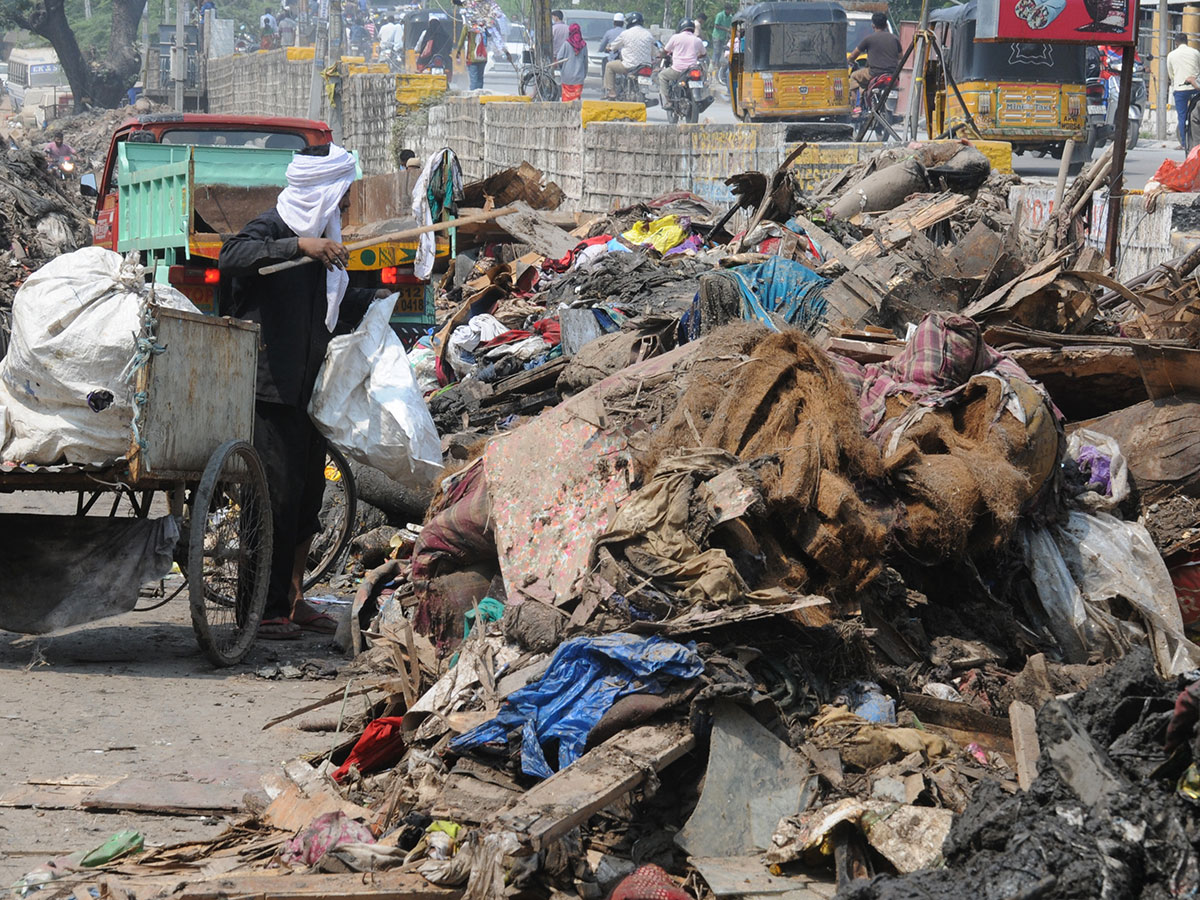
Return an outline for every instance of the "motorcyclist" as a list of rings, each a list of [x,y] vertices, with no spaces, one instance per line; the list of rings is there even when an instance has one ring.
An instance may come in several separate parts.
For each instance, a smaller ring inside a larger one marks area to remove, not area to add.
[[[602,77],[609,61],[617,58],[617,54],[610,49],[611,42],[621,35],[625,28],[625,17],[623,13],[616,12],[613,19],[613,27],[606,31],[601,40],[601,51],[604,55],[602,62]]]
[[[384,21],[378,32],[379,53],[382,59],[392,52],[397,29],[394,16],[388,15]]]
[[[640,68],[651,65],[655,52],[656,42],[652,34],[644,25],[644,16],[636,11],[626,17],[626,30],[610,43],[610,50],[619,51],[619,58],[611,61],[605,69],[604,84],[606,99],[616,100],[616,76],[621,75],[628,75]]]
[[[852,77],[858,87],[865,90],[871,80],[881,75],[891,75],[898,68],[902,49],[901,41],[888,30],[888,19],[886,13],[878,12],[872,15],[873,31],[862,39],[851,53],[851,59],[857,59],[864,51],[867,55],[868,66],[854,71]]]
[[[64,135],[62,129],[57,129],[51,134],[52,140],[44,146],[44,152],[51,162],[56,164],[75,155],[75,150],[64,142]]]
[[[692,20],[684,19],[679,24],[679,30],[668,41],[659,56],[670,57],[671,63],[659,72],[659,88],[664,108],[668,106],[668,97],[672,85],[682,80],[688,70],[697,65],[699,59],[705,57],[707,52],[703,40],[695,34],[696,26]]]

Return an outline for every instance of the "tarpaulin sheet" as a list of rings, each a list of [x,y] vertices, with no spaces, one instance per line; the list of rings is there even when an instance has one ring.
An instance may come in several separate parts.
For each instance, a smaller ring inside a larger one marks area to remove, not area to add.
[[[782,322],[810,333],[822,319],[827,305],[822,293],[829,281],[801,264],[781,257],[774,257],[764,263],[742,266],[732,269],[743,297],[742,317],[747,320],[756,319],[777,332]]]
[[[543,744],[557,739],[559,768],[567,766],[581,755],[589,732],[617,699],[632,693],[657,694],[664,692],[664,678],[692,679],[703,673],[703,664],[693,648],[655,636],[641,637],[623,632],[597,637],[579,637],[559,646],[545,674],[537,681],[511,694],[495,718],[451,741],[450,749],[458,753],[481,747],[504,750],[509,734],[520,727],[522,734],[521,767],[526,774],[544,778],[554,774],[543,753]]]

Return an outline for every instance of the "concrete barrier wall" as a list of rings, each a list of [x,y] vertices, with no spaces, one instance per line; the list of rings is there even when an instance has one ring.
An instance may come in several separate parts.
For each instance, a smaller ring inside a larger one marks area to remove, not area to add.
[[[1200,238],[1200,218],[1191,207],[1200,195],[1192,193],[1176,193],[1159,196],[1152,210],[1148,210],[1145,196],[1137,194],[1124,197],[1118,238],[1119,252],[1115,278],[1126,281],[1165,261],[1182,255],[1195,247]],[[1019,217],[1019,227],[1026,231],[1037,231],[1045,228],[1053,211],[1054,187],[1047,185],[1016,185],[1010,194],[1009,206],[1014,215]],[[1108,197],[1106,191],[1099,191],[1095,196],[1087,243],[1096,249],[1104,251],[1108,217]]]
[[[307,117],[312,75],[312,61],[287,61],[285,49],[251,54],[242,54],[209,60],[207,78],[208,109],[211,113]],[[327,120],[329,113],[328,103],[323,100],[321,117]]]
[[[562,189],[569,203],[574,206],[580,205],[584,180],[581,149],[581,103],[482,103],[482,132],[485,139],[484,162],[488,169],[493,170],[516,167],[525,161],[541,170]]]
[[[388,74],[363,74],[345,78],[342,94],[343,102],[343,139],[346,146],[356,151],[365,174],[379,174],[395,171],[395,155],[392,147],[394,122],[396,117],[395,78]]]

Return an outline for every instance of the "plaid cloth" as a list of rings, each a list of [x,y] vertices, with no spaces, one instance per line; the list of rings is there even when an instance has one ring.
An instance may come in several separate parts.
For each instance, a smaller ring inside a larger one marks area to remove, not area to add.
[[[445,487],[440,510],[423,528],[415,544],[412,559],[412,581],[419,594],[427,586],[429,580],[446,571],[453,571],[483,560],[494,559],[496,552],[490,517],[490,504],[482,457],[463,471],[452,476],[453,484]]]
[[[859,395],[862,422],[867,433],[874,435],[884,421],[887,398],[901,393],[919,401],[937,394],[940,401],[966,384],[973,376],[987,371],[1029,382],[1029,378],[1020,367],[984,342],[977,323],[969,317],[933,311],[924,317],[903,352],[888,362],[861,367],[851,361],[835,357],[835,362]]]

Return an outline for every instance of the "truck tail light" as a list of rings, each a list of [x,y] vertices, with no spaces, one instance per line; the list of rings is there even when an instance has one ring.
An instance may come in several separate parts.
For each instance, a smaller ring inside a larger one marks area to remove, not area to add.
[[[200,267],[176,265],[168,267],[168,280],[169,284],[198,285],[215,285],[219,283],[220,277],[219,269],[215,267]]]
[[[982,116],[990,116],[992,112],[991,93],[981,93],[977,95],[977,113]]]
[[[833,91],[835,102],[843,102],[845,98],[845,86],[844,79],[836,76],[833,80]]]
[[[768,102],[775,102],[775,91],[772,73],[767,73],[762,76],[764,91],[764,99]]]

